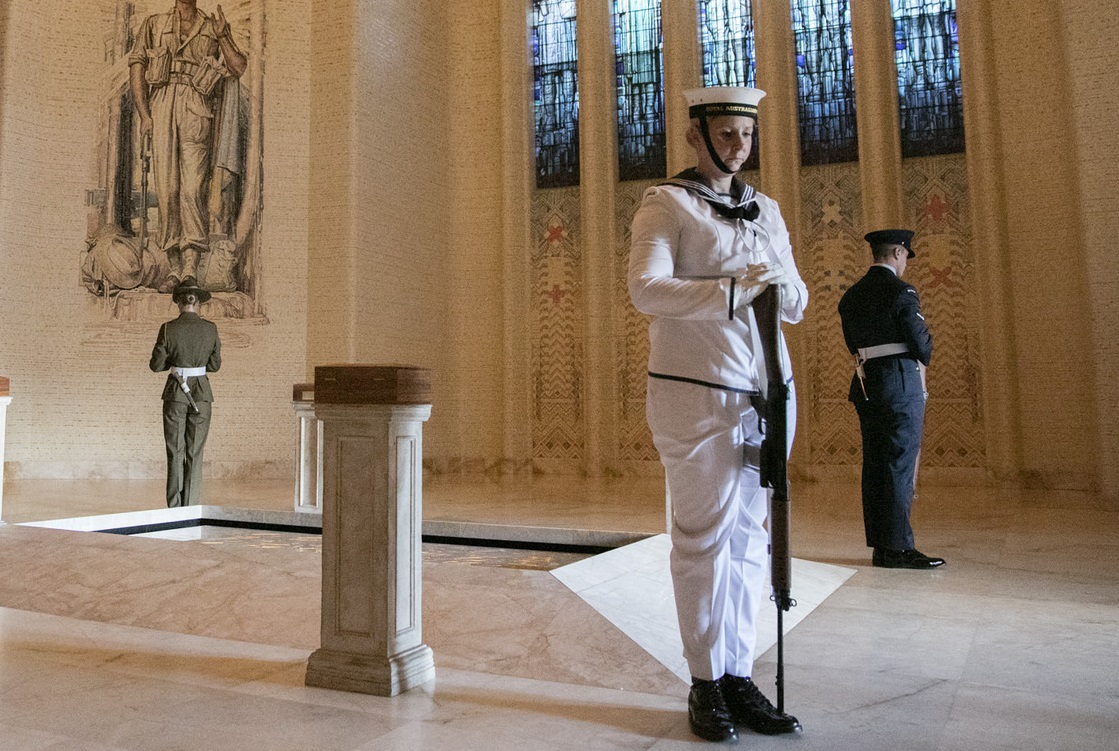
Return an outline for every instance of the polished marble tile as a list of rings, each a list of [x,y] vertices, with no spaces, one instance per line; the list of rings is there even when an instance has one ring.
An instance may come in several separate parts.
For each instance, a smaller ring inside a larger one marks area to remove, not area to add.
[[[1119,735],[1119,702],[1114,691],[1108,696],[1085,697],[1078,692],[1067,692],[1047,682],[1036,684],[1010,686],[997,691],[981,686],[962,685],[955,703],[940,746],[944,751],[970,751],[977,748],[1011,751],[1022,749],[1066,749],[1080,751],[1110,751],[1115,749]]]
[[[710,747],[689,734],[681,678],[639,643],[641,621],[610,620],[598,609],[639,592],[664,598],[668,581],[657,571],[664,521],[663,487],[654,480],[553,478],[509,480],[425,477],[424,521],[448,529],[493,530],[584,539],[606,534],[653,540],[630,551],[629,571],[610,573],[610,554],[578,563],[595,575],[573,589],[547,571],[433,561],[424,565],[424,640],[435,650],[436,681],[393,699],[304,687],[305,658],[318,646],[319,568],[318,552],[289,545],[207,544],[206,540],[142,539],[13,525],[17,522],[158,510],[162,484],[149,481],[8,481],[0,548],[0,744],[3,751],[331,750],[410,749],[685,749]],[[872,569],[862,535],[857,485],[793,484],[794,588],[820,574],[831,593],[811,606],[785,639],[786,705],[806,726],[798,738],[768,738],[744,732],[742,745],[759,749],[972,751],[1111,749],[1119,731],[1119,591],[1117,510],[1089,493],[924,487],[914,516],[919,548],[949,557],[949,566],[933,573]],[[292,511],[291,483],[218,481],[207,484],[207,499],[234,515],[247,508],[265,515]],[[773,649],[757,658],[758,685],[773,699]],[[602,597],[595,605],[580,595],[597,589]]]
[[[683,656],[669,566],[670,538],[662,534],[553,570],[552,574],[687,684],[692,677]],[[784,632],[788,632],[855,572],[841,567],[793,559],[790,579],[794,584],[796,606],[785,613],[783,620]],[[773,646],[777,639],[777,620],[775,606],[763,606],[758,622],[757,653],[762,653]]]

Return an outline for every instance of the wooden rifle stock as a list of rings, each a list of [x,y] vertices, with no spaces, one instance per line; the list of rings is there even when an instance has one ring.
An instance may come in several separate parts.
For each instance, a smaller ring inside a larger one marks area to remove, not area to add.
[[[791,597],[791,559],[789,537],[791,515],[787,469],[788,441],[788,403],[790,392],[782,358],[782,343],[780,323],[781,291],[778,285],[769,285],[752,303],[762,345],[767,380],[764,413],[766,428],[761,448],[760,467],[761,486],[772,490],[769,514],[772,598],[777,606],[777,709],[784,712],[783,637],[783,614],[796,604]]]

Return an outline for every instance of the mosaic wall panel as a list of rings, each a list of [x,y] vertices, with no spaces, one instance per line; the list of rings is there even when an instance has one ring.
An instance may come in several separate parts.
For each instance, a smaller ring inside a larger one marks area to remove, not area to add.
[[[626,181],[618,184],[615,196],[618,236],[615,248],[615,277],[613,285],[616,349],[619,365],[620,410],[618,424],[618,459],[623,462],[632,461],[658,462],[659,458],[646,422],[645,407],[648,356],[649,351],[648,330],[649,318],[637,310],[630,300],[627,283],[628,257],[631,237],[630,224],[646,189],[657,181]]]
[[[930,392],[921,465],[929,467],[985,467],[984,431],[981,413],[974,257],[971,247],[965,158],[961,154],[906,160],[903,166],[906,211],[911,215],[918,257],[909,266],[906,277],[921,293],[922,307],[934,336],[934,359],[928,375]],[[798,339],[807,343],[808,373],[797,373],[797,379],[811,381],[811,431],[807,434],[811,465],[860,464],[861,448],[857,418],[847,398],[852,363],[844,345],[836,307],[843,292],[863,275],[870,259],[865,241],[857,163],[805,168],[802,172],[803,220],[802,247],[797,250],[798,265],[812,296]]]
[[[808,440],[810,465],[860,464],[861,460],[861,439],[856,415],[847,398],[853,364],[844,344],[837,309],[839,299],[849,286],[863,275],[868,263],[869,253],[862,238],[862,197],[857,163],[843,163],[802,168],[801,172],[802,222],[799,247],[794,249],[799,270],[807,285],[810,297],[804,320],[789,333],[790,340],[809,350],[797,361],[809,371],[795,373],[796,381],[810,384],[810,388],[800,390],[800,409],[809,411],[811,431],[798,430],[797,440]],[[807,406],[803,401],[806,396],[811,400]]]
[[[580,208],[578,187],[534,191],[532,210],[533,243],[531,264],[533,307],[532,345],[533,403],[533,459],[552,460],[580,460],[583,456],[583,409],[582,386],[584,376],[582,263],[579,244]]]
[[[972,245],[970,206],[965,157],[962,153],[904,160],[903,173],[906,208],[914,216],[915,250],[918,254],[907,270],[906,277],[921,292],[922,308],[934,337],[934,353],[928,377],[929,397],[921,462],[923,466],[954,467],[982,467],[986,466],[984,425],[980,405],[981,394],[978,317],[978,283]]]
[[[906,160],[904,170],[906,207],[917,235],[918,257],[910,266],[906,277],[918,287],[935,340],[922,464],[928,467],[985,467],[983,422],[981,414],[974,258],[970,246],[966,167],[962,154]],[[864,274],[870,258],[864,235],[858,164],[848,163],[807,167],[802,170],[802,243],[796,250],[798,265],[812,296],[804,321],[789,333],[795,347],[805,348],[796,380],[811,386],[801,390],[801,409],[810,412],[798,440],[807,441],[811,466],[859,465],[862,457],[857,417],[847,398],[852,363],[843,342],[837,307],[843,292]],[[536,191],[533,206],[533,434],[533,459],[579,461],[583,459],[584,408],[582,397],[585,369],[579,191],[573,188]],[[647,319],[631,305],[626,284],[630,224],[645,189],[655,181],[619,182],[615,195],[618,234],[615,240],[612,291],[619,396],[616,452],[619,462],[656,462],[658,458],[645,421],[645,383],[648,352]]]

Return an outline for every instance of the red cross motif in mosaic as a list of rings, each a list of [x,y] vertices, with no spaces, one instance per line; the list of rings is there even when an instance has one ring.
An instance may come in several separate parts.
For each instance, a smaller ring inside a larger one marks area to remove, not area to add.
[[[558,284],[554,284],[552,287],[544,292],[544,296],[551,299],[552,305],[558,305],[562,298],[568,294],[568,291],[559,286]]]
[[[924,210],[927,217],[937,222],[943,221],[948,214],[950,209],[949,205],[942,197],[939,193],[934,193],[929,196],[925,203]]]
[[[562,224],[554,223],[550,223],[546,229],[545,238],[547,243],[554,244],[558,244],[563,242],[567,239],[568,233]]]
[[[952,266],[938,268],[934,267],[928,267],[927,285],[931,288],[943,289],[948,288],[958,287],[959,283],[952,278]]]

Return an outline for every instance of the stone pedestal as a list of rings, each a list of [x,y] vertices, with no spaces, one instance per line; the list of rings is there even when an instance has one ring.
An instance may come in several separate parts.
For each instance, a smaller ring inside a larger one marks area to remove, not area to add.
[[[322,423],[323,443],[322,464],[323,534],[321,647],[309,656],[306,685],[392,697],[435,678],[432,650],[423,643],[421,615],[422,423],[431,415],[429,371],[417,368],[351,365],[316,367],[314,412]]]
[[[10,383],[7,377],[0,376],[0,525],[4,524],[2,519],[5,451],[6,417],[7,408],[12,399],[10,395]]]
[[[321,513],[322,507],[322,466],[323,436],[322,421],[316,417],[314,410],[314,384],[295,384],[293,388],[293,404],[296,426],[296,468],[294,510],[302,512]]]

